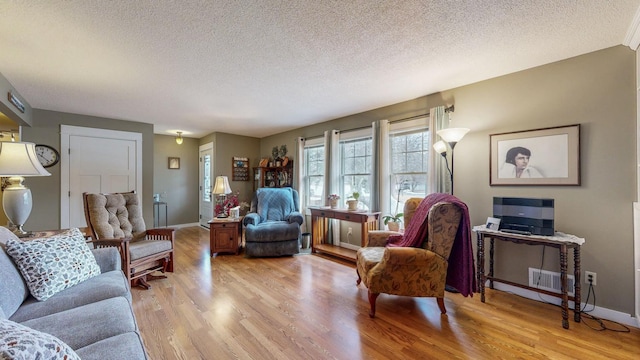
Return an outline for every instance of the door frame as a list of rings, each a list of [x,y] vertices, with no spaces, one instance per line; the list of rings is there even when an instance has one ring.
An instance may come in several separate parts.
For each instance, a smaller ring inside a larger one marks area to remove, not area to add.
[[[61,182],[60,189],[61,198],[60,205],[60,229],[68,228],[70,223],[69,213],[70,201],[70,155],[70,140],[71,136],[96,137],[119,140],[130,140],[135,142],[136,146],[136,153],[135,155],[136,167],[136,192],[144,199],[142,183],[142,133],[121,131],[66,125],[61,125],[60,132],[60,153],[68,156],[61,156],[60,165]]]
[[[210,149],[212,154],[210,170],[210,177],[214,180],[215,157],[214,150],[214,142],[210,142],[199,146],[198,156],[199,160],[198,185],[198,212],[199,216],[198,223],[201,227],[203,220],[202,218],[204,214],[201,213],[202,207],[202,199],[203,185],[202,180],[203,176],[202,169],[202,160],[200,156],[202,152]],[[215,202],[212,198],[212,207],[215,211]]]

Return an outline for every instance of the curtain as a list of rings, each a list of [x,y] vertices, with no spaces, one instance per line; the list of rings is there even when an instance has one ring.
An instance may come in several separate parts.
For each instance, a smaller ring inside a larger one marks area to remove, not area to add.
[[[389,120],[378,120],[372,123],[373,135],[373,146],[372,189],[370,204],[371,211],[379,211],[384,214],[390,213],[390,205],[388,199],[390,199],[390,179],[389,175],[391,171],[389,155],[390,153],[389,130]],[[379,228],[383,228],[381,223]]]
[[[437,133],[438,130],[448,128],[448,114],[445,113],[445,106],[440,106],[430,109],[429,131],[430,135],[430,143],[432,147],[430,150],[430,159],[428,168],[429,178],[429,192],[432,193],[436,192],[445,193],[450,193],[449,175],[447,170],[445,161],[450,161],[447,159],[443,158],[440,154],[433,150],[433,146],[437,141],[441,140]],[[447,156],[450,156],[451,150],[447,151]]]
[[[296,150],[295,154],[296,166],[296,171],[294,171],[294,187],[298,186],[297,187],[300,199],[300,210],[302,214],[306,214],[306,210],[308,205],[306,202],[307,196],[305,191],[304,180],[306,176],[304,161],[304,156],[305,138],[299,136],[296,140]],[[306,232],[306,215],[305,216],[305,220],[302,225],[301,230],[303,233]]]

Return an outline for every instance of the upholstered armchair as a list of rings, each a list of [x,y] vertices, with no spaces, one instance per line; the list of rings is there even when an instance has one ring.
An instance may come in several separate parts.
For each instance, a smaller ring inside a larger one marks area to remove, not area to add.
[[[139,196],[134,192],[106,194],[84,193],[83,198],[85,216],[91,240],[96,248],[107,247],[118,247],[122,260],[123,271],[129,280],[132,287],[140,286],[146,289],[151,288],[147,281],[167,277],[151,275],[154,271],[173,272],[174,248],[174,230],[170,228],[152,229],[146,229],[142,213]]]
[[[427,235],[422,243],[422,247],[385,247],[390,236],[402,234],[391,231],[370,231],[367,246],[359,249],[357,253],[357,271],[358,275],[357,286],[362,281],[367,286],[370,305],[370,317],[374,317],[376,309],[376,300],[380,293],[405,296],[424,297],[436,297],[439,308],[442,314],[447,313],[443,302],[448,265],[448,259],[461,221],[462,211],[458,206],[448,202],[439,202],[429,208],[427,219]],[[413,217],[418,205],[424,199],[418,198],[411,198],[405,203],[404,212],[404,222],[406,226],[412,221],[426,221]]]
[[[299,241],[301,234],[300,227],[303,222],[303,217],[300,212],[298,192],[292,188],[259,188],[255,193],[251,203],[250,212],[243,218],[243,223],[246,228],[245,235],[245,257],[266,257],[298,254],[299,250]]]

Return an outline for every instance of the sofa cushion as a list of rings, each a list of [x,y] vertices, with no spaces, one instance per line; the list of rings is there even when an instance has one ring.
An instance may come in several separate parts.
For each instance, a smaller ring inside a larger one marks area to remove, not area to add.
[[[37,299],[43,301],[54,295],[60,291],[75,285],[100,274],[100,269],[90,249],[86,243],[84,235],[76,228],[50,237],[23,241],[11,239],[7,243],[7,251],[18,267],[32,295]]]
[[[115,270],[98,275],[89,281],[85,281],[70,288],[65,289],[43,302],[36,299],[30,296],[23,304],[10,318],[12,321],[23,322],[32,319],[48,315],[106,299],[121,296],[131,300],[131,296],[127,280],[121,270]]]
[[[5,359],[60,359],[71,360],[80,358],[69,346],[59,339],[52,335],[35,330],[28,327],[9,320],[0,320],[0,358]]]
[[[76,353],[84,360],[111,360],[134,359],[148,359],[146,352],[142,344],[142,340],[138,332],[127,332],[122,334],[107,338],[76,350]]]
[[[29,294],[29,290],[20,272],[14,262],[6,252],[6,242],[10,240],[18,240],[17,236],[4,227],[0,227],[0,287],[3,291],[0,291],[0,307],[6,317],[10,317],[19,307]]]
[[[125,297],[116,297],[89,304],[42,317],[29,320],[21,323],[24,325],[36,330],[48,333],[55,336],[66,343],[75,350],[108,338],[121,334],[138,331],[130,302]]]

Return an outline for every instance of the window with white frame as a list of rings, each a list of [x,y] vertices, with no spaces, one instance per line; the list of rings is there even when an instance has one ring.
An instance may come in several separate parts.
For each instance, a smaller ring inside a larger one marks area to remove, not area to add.
[[[355,192],[359,192],[358,207],[361,210],[370,210],[371,188],[371,178],[373,166],[373,155],[371,130],[361,130],[340,134],[340,149],[341,171],[340,175],[341,181],[341,195],[344,200],[349,197]]]
[[[389,182],[390,190],[389,208],[393,214],[402,213],[406,199],[414,197],[425,197],[429,191],[428,186],[428,166],[430,146],[429,131],[425,119],[396,125],[392,124],[390,131],[390,178]]]
[[[325,163],[325,149],[323,137],[318,139],[312,139],[305,141],[304,152],[304,163],[305,175],[303,181],[305,199],[303,199],[305,206],[320,206],[324,205],[324,185]]]

